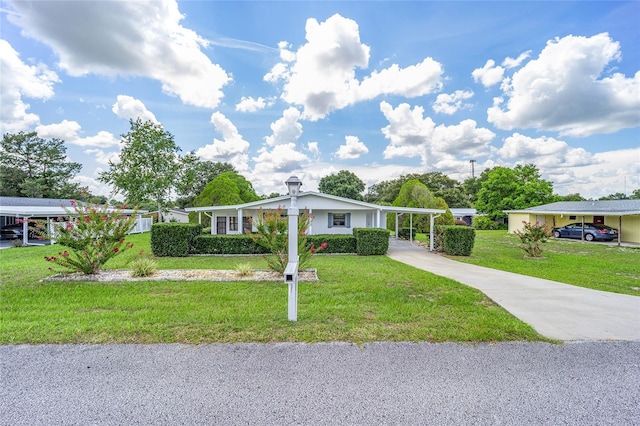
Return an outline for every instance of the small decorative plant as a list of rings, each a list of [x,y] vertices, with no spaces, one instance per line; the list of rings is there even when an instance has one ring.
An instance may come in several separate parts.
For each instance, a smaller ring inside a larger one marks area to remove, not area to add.
[[[251,264],[252,263],[246,262],[242,263],[239,263],[235,265],[235,270],[238,275],[244,277],[249,275],[253,272],[253,268]]]
[[[551,237],[551,232],[546,225],[540,225],[538,221],[534,224],[526,221],[523,221],[524,226],[522,230],[516,230],[515,233],[519,238],[521,242],[520,247],[526,252],[529,257],[540,257],[543,251],[541,244],[547,241]]]
[[[133,247],[132,243],[125,243],[125,237],[135,224],[135,212],[129,216],[124,216],[121,209],[112,209],[105,206],[86,205],[80,202],[72,202],[73,209],[65,209],[69,216],[61,219],[50,228],[46,221],[36,221],[33,230],[40,239],[50,239],[69,249],[58,253],[58,256],[46,256],[45,260],[63,267],[68,271],[79,272],[86,274],[96,274],[100,272],[102,266],[111,258]]]
[[[156,272],[158,267],[157,262],[152,259],[140,257],[131,262],[131,277],[148,277],[152,275]]]
[[[288,217],[282,214],[282,209],[279,208],[275,210],[260,211],[258,215],[258,220],[255,226],[257,232],[254,236],[254,241],[266,248],[273,254],[265,257],[269,268],[279,273],[283,273],[288,263]],[[303,269],[310,259],[311,255],[327,247],[327,243],[322,243],[320,247],[316,247],[312,244],[308,244],[306,236],[306,232],[310,225],[313,218],[305,209],[298,219],[298,268]]]

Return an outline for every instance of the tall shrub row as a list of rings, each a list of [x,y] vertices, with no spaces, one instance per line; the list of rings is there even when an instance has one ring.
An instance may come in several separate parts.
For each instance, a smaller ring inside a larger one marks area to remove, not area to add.
[[[202,233],[202,224],[182,223],[175,223],[169,222],[167,223],[157,223],[152,225],[151,232],[151,250],[154,255],[160,257],[186,257],[191,253],[194,239]]]
[[[437,225],[435,227],[434,242],[434,249],[450,255],[459,256],[470,256],[472,252],[475,241],[475,229],[470,227],[462,226],[445,226]]]
[[[378,255],[384,255],[387,253],[389,245],[389,231],[385,229],[369,228],[355,228],[353,232],[356,238],[356,253],[361,256]]]
[[[219,235],[201,234],[201,226],[196,224],[170,223],[161,223],[152,225],[151,246],[152,251],[155,256],[183,257],[192,254],[268,254],[268,249],[257,243],[253,235]],[[356,253],[363,256],[370,255],[383,255],[387,253],[389,234],[387,230],[381,229],[375,229],[355,228],[353,235],[343,234],[323,234],[307,235],[306,245],[318,248],[324,244],[323,253],[334,254]]]

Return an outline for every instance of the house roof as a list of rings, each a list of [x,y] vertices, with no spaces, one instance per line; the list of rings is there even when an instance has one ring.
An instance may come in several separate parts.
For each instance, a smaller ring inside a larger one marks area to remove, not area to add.
[[[389,206],[384,206],[322,193],[309,191],[307,192],[301,192],[298,197],[298,206],[304,206],[305,198],[319,198],[348,204],[363,209],[367,209],[378,210],[384,213],[405,213],[428,214],[432,213],[436,214],[441,213],[445,213],[446,210],[436,209],[413,208]],[[290,199],[289,195],[282,196],[238,205],[195,207],[185,209],[186,211],[205,212],[209,212],[225,210],[253,209],[270,204],[278,203],[282,202],[283,205],[288,205]]]
[[[59,206],[71,207],[74,200],[68,199],[39,198],[17,197],[10,197],[2,196],[0,199],[0,206],[5,207],[23,207],[27,206],[32,207],[61,207]]]
[[[542,205],[521,210],[512,210],[504,211],[507,213],[533,213],[556,214],[587,215],[615,216],[640,215],[640,200],[600,200],[598,201],[565,201]]]

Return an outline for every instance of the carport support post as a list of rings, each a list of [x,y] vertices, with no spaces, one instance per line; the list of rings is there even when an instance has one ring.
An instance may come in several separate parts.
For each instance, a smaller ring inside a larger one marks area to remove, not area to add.
[[[434,249],[434,218],[433,214],[430,214],[430,233],[429,237],[430,247],[430,251],[433,251]]]

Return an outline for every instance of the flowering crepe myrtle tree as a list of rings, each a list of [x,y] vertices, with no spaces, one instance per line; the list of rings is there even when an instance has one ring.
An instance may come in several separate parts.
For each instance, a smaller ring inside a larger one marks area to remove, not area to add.
[[[283,274],[288,262],[288,220],[282,209],[278,208],[279,209],[263,211],[261,208],[256,223],[252,222],[257,231],[253,238],[255,242],[268,249],[273,254],[270,256],[265,256],[269,269]],[[298,224],[298,251],[299,261],[298,265],[299,269],[303,269],[310,260],[311,255],[327,247],[326,241],[318,247],[307,242],[306,233],[310,225],[313,218],[306,209],[299,217]]]
[[[547,241],[551,237],[551,232],[546,224],[542,225],[538,222],[534,224],[523,220],[523,230],[516,230],[515,233],[519,238],[521,242],[520,248],[521,248],[526,252],[529,257],[539,257],[543,251],[541,244]]]
[[[106,205],[100,206],[86,205],[80,202],[72,202],[73,210],[64,208],[69,216],[49,229],[47,222],[40,220],[36,221],[32,228],[39,239],[50,239],[67,248],[56,256],[46,256],[45,260],[63,267],[69,272],[81,272],[85,274],[96,274],[100,272],[102,266],[111,258],[133,247],[133,243],[125,242],[125,237],[135,224],[135,214],[128,216],[123,215],[121,209],[109,209]]]

